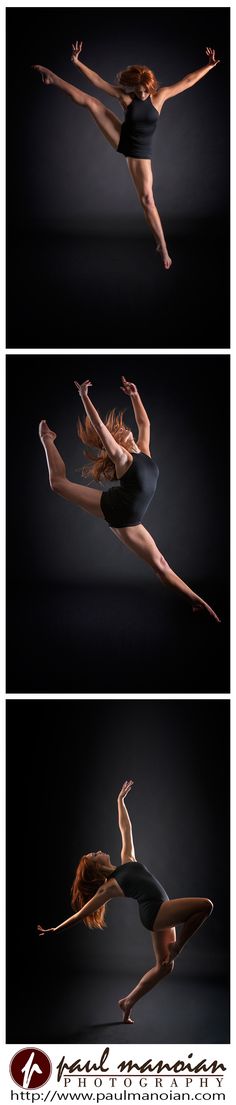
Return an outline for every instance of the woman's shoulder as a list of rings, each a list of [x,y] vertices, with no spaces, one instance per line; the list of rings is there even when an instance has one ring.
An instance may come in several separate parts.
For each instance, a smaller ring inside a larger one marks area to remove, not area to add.
[[[167,98],[167,91],[165,87],[164,86],[160,86],[157,91],[156,93],[152,94],[151,101],[157,112],[159,116],[160,115],[166,98]]]
[[[122,447],[122,452],[116,462],[116,470],[117,478],[120,479],[124,476],[131,466],[133,462],[133,455]]]
[[[121,105],[125,111],[126,111],[129,106],[132,102],[133,98],[130,94],[125,92],[123,89],[116,85],[113,86],[114,91],[113,93],[116,99],[118,99],[121,104]]]
[[[108,897],[124,896],[121,888],[119,884],[116,880],[116,872],[114,872],[114,874],[107,882],[106,890],[107,894],[107,898]]]

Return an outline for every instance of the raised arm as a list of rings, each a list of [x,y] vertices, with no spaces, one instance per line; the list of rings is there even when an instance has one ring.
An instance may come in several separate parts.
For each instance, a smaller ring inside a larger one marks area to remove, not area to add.
[[[117,800],[118,804],[118,821],[122,839],[121,858],[121,862],[124,863],[132,860],[136,861],[132,831],[132,824],[127,810],[125,804],[125,798],[129,792],[133,784],[132,779],[124,783]]]
[[[150,421],[147,413],[135,384],[126,380],[126,378],[122,375],[122,385],[121,390],[130,397],[134,412],[136,422],[139,430],[138,445],[141,451],[149,455],[150,455]]]
[[[127,460],[127,454],[123,447],[119,445],[105,425],[90,399],[88,395],[88,388],[92,386],[91,381],[87,380],[84,383],[80,384],[76,381],[74,381],[76,387],[79,392],[82,401],[86,412],[91,422],[107,452],[110,458],[116,464],[118,461]]]
[[[104,904],[110,900],[113,895],[113,886],[101,886],[94,896],[77,912],[73,914],[62,923],[53,928],[45,929],[38,925],[37,928],[39,936],[56,933],[65,929],[70,928],[79,922],[83,920],[83,918],[94,913]]]
[[[83,44],[84,43],[76,41],[76,43],[72,45],[72,51],[71,60],[74,66],[81,71],[90,82],[98,88],[119,99],[120,95],[120,91],[118,87],[106,81],[97,73],[81,62],[79,56],[82,50]]]
[[[215,68],[219,63],[219,59],[215,59],[215,49],[207,47],[205,51],[208,57],[208,64],[191,73],[188,74],[175,84],[160,88],[153,98],[154,103],[158,110],[160,112],[166,100],[171,98],[181,93],[190,88],[194,85],[209,73],[211,69]]]

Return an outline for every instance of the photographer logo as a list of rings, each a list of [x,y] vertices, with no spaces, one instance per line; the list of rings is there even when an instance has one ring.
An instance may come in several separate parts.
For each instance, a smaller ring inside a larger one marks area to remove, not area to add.
[[[21,1087],[26,1090],[31,1089],[35,1089],[44,1085],[48,1080],[51,1074],[52,1069],[50,1060],[46,1053],[38,1049],[24,1048],[15,1054],[12,1059],[10,1065],[10,1073],[13,1080]]]

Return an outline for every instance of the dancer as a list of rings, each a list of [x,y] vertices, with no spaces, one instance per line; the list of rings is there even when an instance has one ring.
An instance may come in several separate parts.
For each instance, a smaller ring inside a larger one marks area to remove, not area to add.
[[[130,993],[118,1001],[125,1023],[133,1023],[131,1011],[134,1004],[159,982],[170,974],[174,967],[174,962],[186,943],[209,916],[213,908],[213,902],[208,898],[187,898],[169,899],[165,890],[161,884],[142,863],[136,860],[131,822],[124,800],[134,784],[131,779],[124,783],[118,796],[118,821],[122,839],[121,856],[121,864],[117,867],[111,862],[110,855],[100,850],[83,855],[76,871],[72,889],[72,906],[76,913],[54,928],[44,929],[41,925],[37,926],[40,937],[62,931],[83,920],[89,928],[104,928],[106,903],[117,897],[137,899],[141,923],[151,932],[155,960],[155,964],[140,980]],[[181,925],[178,941],[175,926]]]
[[[125,112],[125,120],[123,124],[115,114],[103,105],[99,99],[85,93],[66,81],[44,66],[36,65],[31,67],[40,73],[44,84],[53,85],[68,94],[76,104],[88,109],[104,136],[114,149],[126,157],[129,171],[134,184],[148,224],[154,237],[157,249],[160,253],[166,271],[170,268],[172,261],[169,255],[161,221],[155,202],[153,191],[153,178],[151,160],[152,142],[157,122],[164,104],[169,99],[190,88],[200,80],[220,62],[215,56],[215,50],[207,47],[208,64],[189,74],[173,85],[161,87],[153,71],[145,66],[137,65],[128,66],[117,75],[118,84],[110,84],[79,60],[83,44],[77,41],[72,46],[72,62],[97,88],[118,100]]]
[[[102,492],[68,480],[65,465],[55,445],[56,433],[50,429],[45,420],[40,421],[39,435],[46,454],[51,489],[69,501],[107,522],[115,536],[149,565],[162,582],[181,592],[191,603],[194,612],[205,611],[218,622],[220,621],[215,611],[172,570],[142,522],[144,516],[156,489],[159,472],[150,452],[150,422],[135,384],[122,377],[122,390],[131,399],[138,431],[138,441],[134,440],[133,434],[124,423],[123,413],[116,414],[112,409],[104,423],[90,399],[88,389],[92,386],[90,379],[81,384],[75,381],[86,413],[84,425],[78,418],[78,432],[82,442],[97,449],[98,457],[89,451],[90,463],[83,468],[82,475],[98,481],[119,481],[119,486]]]

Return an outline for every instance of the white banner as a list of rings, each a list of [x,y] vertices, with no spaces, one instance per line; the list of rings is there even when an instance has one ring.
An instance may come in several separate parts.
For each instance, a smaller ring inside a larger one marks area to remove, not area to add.
[[[125,1105],[142,1102],[158,1103],[187,1102],[224,1102],[229,1105],[235,1101],[233,1089],[233,1066],[231,1049],[229,1045],[178,1046],[146,1046],[132,1045],[132,1041],[123,1045],[92,1046],[35,1045],[17,1048],[7,1045],[5,1049],[4,1072],[4,1104],[20,1101],[56,1103],[78,1101],[82,1105],[90,1102],[101,1105],[106,1102],[121,1102]]]

